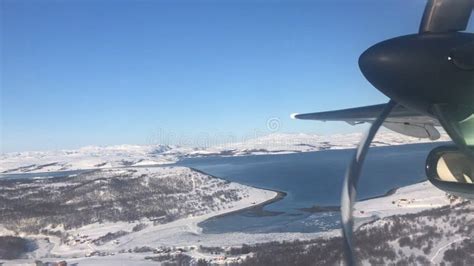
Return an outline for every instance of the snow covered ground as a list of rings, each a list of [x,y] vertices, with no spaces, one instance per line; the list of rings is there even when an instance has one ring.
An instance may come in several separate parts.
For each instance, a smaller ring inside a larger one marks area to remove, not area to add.
[[[82,174],[64,179],[49,179],[19,182],[2,181],[3,189],[0,193],[0,199],[9,199],[1,203],[2,221],[0,225],[0,236],[16,236],[34,240],[38,248],[26,254],[29,260],[12,261],[16,263],[30,263],[39,258],[56,261],[63,259],[93,257],[88,263],[102,256],[111,256],[131,250],[135,253],[143,253],[134,251],[143,247],[149,248],[198,245],[203,234],[197,224],[214,216],[247,208],[272,200],[277,196],[277,192],[259,189],[215,178],[184,167],[154,167],[150,168],[128,168],[108,169]],[[116,221],[95,221],[95,216],[102,217],[110,216],[110,212],[117,213],[113,216]],[[46,214],[35,212],[36,207],[47,206],[53,208]],[[214,236],[223,244],[226,240],[221,236]],[[18,210],[11,210],[11,206],[17,206]],[[127,218],[131,215],[142,219]],[[77,212],[70,213],[71,208]],[[138,258],[132,254],[131,259]],[[98,214],[90,216],[91,212]],[[144,256],[137,256],[143,260]],[[163,216],[157,217],[157,213]]]
[[[418,212],[429,209],[436,208],[448,205],[451,203],[445,192],[434,187],[428,180],[420,183],[400,188],[393,194],[386,196],[355,203],[354,214],[355,218],[379,217],[380,218],[395,215],[399,215]]]
[[[0,173],[21,173],[30,172],[34,173],[83,169],[97,169],[132,166],[147,166],[173,163],[184,157],[208,156],[212,155],[223,156],[233,156],[306,152],[335,149],[347,149],[356,147],[363,134],[357,133],[326,136],[311,134],[273,134],[240,142],[235,142],[209,147],[183,147],[164,145],[123,145],[102,147],[94,146],[85,147],[75,150],[67,150],[5,153],[0,155]],[[385,146],[429,142],[429,140],[413,138],[388,131],[381,131],[373,142],[373,146]],[[449,141],[449,137],[443,134],[439,141]]]
[[[204,234],[197,224],[213,216],[249,207],[270,200],[276,196],[276,192],[257,189],[235,184],[231,184],[245,190],[248,196],[232,204],[232,207],[196,216],[192,216],[164,224],[156,224],[146,219],[134,222],[96,223],[67,231],[70,240],[62,243],[58,237],[42,235],[37,235],[33,237],[40,240],[48,237],[49,241],[39,241],[39,249],[29,256],[41,255],[43,261],[56,261],[63,260],[81,265],[92,265],[96,263],[103,265],[112,265],[116,263],[140,265],[147,265],[151,262],[144,258],[156,255],[161,250],[168,248],[167,254],[186,254],[196,259],[202,258],[216,261],[220,256],[200,251],[199,246],[228,248],[242,245],[279,241],[309,240],[321,237],[327,238],[340,235],[339,229],[323,233],[279,233],[259,234],[237,233],[211,234]],[[369,220],[380,219],[394,215],[402,215],[410,213],[415,213],[439,207],[448,206],[453,203],[444,193],[427,182],[401,188],[391,195],[359,202],[355,206],[355,219],[366,222]],[[92,241],[109,233],[115,233],[123,230],[128,233],[99,245]],[[132,229],[139,224],[144,225],[143,229],[135,231]],[[16,262],[29,263],[33,262],[33,258],[28,260],[17,260]],[[138,248],[146,248],[147,252],[135,252]]]
[[[218,260],[218,256],[198,250],[200,246],[231,248],[242,245],[278,241],[309,240],[321,237],[327,238],[340,235],[339,230],[321,233],[279,233],[257,234],[240,233],[204,234],[198,224],[203,221],[214,216],[254,206],[273,199],[277,194],[276,192],[254,188],[230,182],[225,189],[240,191],[242,197],[220,208],[209,210],[166,223],[158,223],[146,218],[132,222],[112,222],[94,223],[67,230],[60,226],[54,229],[63,232],[66,238],[42,234],[33,235],[20,232],[19,236],[37,239],[38,249],[28,254],[29,259],[10,261],[0,261],[7,264],[33,263],[36,258],[40,258],[44,261],[55,261],[64,260],[82,265],[147,265],[154,262],[144,257],[154,257],[157,253],[176,256],[182,253],[197,259]],[[129,166],[139,166],[169,164],[185,157],[217,155],[218,156],[233,156],[306,152],[333,149],[342,149],[355,148],[362,134],[352,134],[325,136],[306,134],[274,134],[240,143],[234,143],[204,148],[196,148],[155,145],[142,146],[126,145],[103,147],[86,147],[76,150],[8,153],[0,155],[0,173],[14,173],[59,171],[81,169],[100,169],[122,167],[125,172]],[[415,213],[449,205],[453,203],[444,193],[427,182],[398,189],[394,194],[357,203],[355,207],[355,218],[358,226],[375,219],[383,220],[387,216]],[[374,141],[373,146],[397,145],[423,142],[423,140],[408,137],[383,130]],[[157,168],[152,171],[168,171],[152,174],[163,177],[188,175],[189,170],[182,168]],[[149,175],[147,168],[135,168],[133,177],[148,181],[142,175]],[[17,234],[0,225],[0,236]],[[106,238],[112,236],[110,240],[99,242],[93,240]],[[449,141],[449,137],[443,136],[440,141]],[[59,190],[63,184],[53,184]],[[443,242],[439,249],[448,244]],[[434,261],[440,261],[436,254]],[[457,240],[449,238],[447,242]]]

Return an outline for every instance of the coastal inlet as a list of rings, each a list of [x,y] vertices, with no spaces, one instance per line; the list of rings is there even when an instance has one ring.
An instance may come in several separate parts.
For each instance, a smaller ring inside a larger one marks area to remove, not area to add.
[[[281,199],[265,206],[260,206],[229,214],[212,218],[199,224],[205,233],[245,232],[250,233],[287,232],[319,232],[339,228],[339,222],[340,218],[338,208],[340,197],[340,191],[346,167],[354,150],[329,150],[326,151],[290,154],[231,157],[208,157],[184,159],[177,164],[191,167],[220,178],[250,186],[283,192],[287,194]],[[359,200],[383,195],[396,188],[413,184],[425,180],[424,166],[426,157],[430,150],[440,144],[416,144],[385,147],[379,147],[371,149],[360,182],[358,196]]]

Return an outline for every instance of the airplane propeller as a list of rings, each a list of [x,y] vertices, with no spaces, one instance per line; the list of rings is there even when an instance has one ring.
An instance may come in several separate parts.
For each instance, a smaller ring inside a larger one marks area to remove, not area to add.
[[[449,183],[451,179],[446,177],[446,171],[438,173],[436,163],[440,161],[448,161],[452,169],[458,169],[455,160],[444,160],[454,156],[463,157],[474,162],[474,34],[465,32],[474,6],[474,0],[428,0],[421,22],[418,33],[395,38],[378,43],[366,50],[359,58],[359,66],[366,79],[377,89],[391,99],[390,103],[339,110],[291,115],[293,119],[328,121],[344,121],[352,125],[372,123],[365,137],[361,140],[348,168],[344,180],[341,199],[341,219],[346,265],[357,265],[353,243],[353,208],[357,193],[357,185],[365,158],[372,141],[381,126],[408,136],[420,138],[437,139],[441,136],[435,127],[442,126],[457,146],[457,149],[464,155],[453,155],[454,151],[448,150],[444,156],[444,150],[434,152],[426,165],[428,180],[437,187],[449,193],[467,196],[474,198],[473,185],[463,182],[455,184]]]
[[[442,109],[440,104],[456,105],[461,104],[472,105],[474,97],[472,86],[474,82],[474,39],[472,34],[458,32],[466,30],[470,16],[474,7],[474,0],[429,0],[426,6],[418,34],[404,36],[380,43],[370,48],[362,54],[359,60],[360,69],[369,82],[391,99],[384,107],[369,129],[365,136],[360,142],[347,170],[343,184],[341,200],[341,218],[344,241],[345,260],[347,265],[357,265],[357,260],[354,253],[353,236],[353,207],[356,200],[357,185],[365,158],[371,143],[380,127],[398,104],[437,119],[458,146],[468,147],[451,126]],[[311,114],[306,116],[319,119],[318,114]],[[296,115],[296,118],[304,119],[305,115]],[[437,73],[442,73],[442,79],[436,77]],[[468,153],[474,154],[471,149],[465,148]]]
[[[361,141],[355,153],[347,170],[344,181],[341,198],[341,213],[342,229],[344,240],[345,257],[348,265],[356,265],[356,260],[354,255],[353,240],[353,209],[356,199],[358,182],[367,152],[377,132],[385,120],[396,105],[395,101],[389,101],[389,102],[379,116],[372,124],[368,131]]]

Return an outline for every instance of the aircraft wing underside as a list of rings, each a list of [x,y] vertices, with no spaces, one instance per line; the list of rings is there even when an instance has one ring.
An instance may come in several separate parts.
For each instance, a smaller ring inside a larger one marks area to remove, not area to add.
[[[383,126],[393,131],[409,136],[420,138],[428,138],[432,140],[440,139],[440,133],[435,127],[440,125],[439,121],[435,118],[408,109],[403,106],[399,105],[393,109],[393,110],[383,124]],[[376,105],[354,108],[333,111],[301,114],[293,114],[291,118],[306,120],[329,121],[343,121],[353,125],[365,123],[372,123],[385,107],[385,103],[384,104]]]

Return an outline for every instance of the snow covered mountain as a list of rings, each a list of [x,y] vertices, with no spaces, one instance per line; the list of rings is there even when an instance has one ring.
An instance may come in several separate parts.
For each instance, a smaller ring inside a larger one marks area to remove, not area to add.
[[[14,173],[37,172],[60,171],[83,169],[95,169],[147,165],[154,165],[167,164],[175,162],[175,158],[168,156],[164,156],[161,154],[173,148],[167,145],[150,145],[146,146],[132,145],[119,145],[106,147],[92,146],[88,146],[75,150],[40,151],[7,153],[0,155],[0,173]]]
[[[363,133],[339,134],[325,136],[313,134],[306,134],[302,133],[296,134],[288,134],[281,133],[277,134],[273,134],[240,142],[230,143],[211,147],[203,149],[196,149],[186,152],[186,156],[221,155],[227,156],[234,155],[250,155],[307,152],[337,149],[348,149],[355,148],[363,136]],[[421,139],[410,137],[387,131],[379,132],[371,146],[384,146],[410,144],[427,142],[431,142],[426,139]],[[447,135],[443,135],[438,141],[450,141]]]
[[[83,169],[97,169],[136,166],[147,166],[167,164],[173,163],[184,157],[219,156],[234,156],[306,152],[336,149],[346,149],[355,148],[362,136],[360,133],[325,136],[313,134],[273,134],[243,141],[224,144],[208,147],[184,147],[164,145],[123,145],[102,147],[96,146],[89,146],[74,150],[66,150],[31,152],[21,152],[7,153],[0,155],[0,173],[15,173],[61,171]],[[414,138],[387,131],[381,131],[373,142],[373,146],[386,146],[426,142],[430,140]],[[448,135],[443,135],[439,141],[449,141]]]

